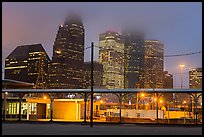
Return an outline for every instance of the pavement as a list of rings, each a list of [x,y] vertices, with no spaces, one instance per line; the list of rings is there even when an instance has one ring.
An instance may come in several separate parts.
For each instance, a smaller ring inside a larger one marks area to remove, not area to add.
[[[2,125],[2,135],[202,135],[202,125],[198,126],[190,125],[192,126],[184,125],[186,126],[174,125],[166,125],[138,124],[101,124],[97,123],[97,124],[93,123],[93,127],[90,127],[89,123],[83,125],[82,123],[58,123],[38,122],[3,122]]]

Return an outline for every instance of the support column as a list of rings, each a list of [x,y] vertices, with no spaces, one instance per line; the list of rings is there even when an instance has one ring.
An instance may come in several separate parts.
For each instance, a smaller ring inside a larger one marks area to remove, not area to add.
[[[191,96],[193,97],[192,105],[192,109],[193,117],[195,120],[196,123],[197,121],[197,102],[198,100],[197,93],[193,94],[192,92]],[[193,104],[193,102],[194,102],[194,103]]]
[[[158,123],[158,93],[156,93],[156,123]]]
[[[168,109],[168,124],[169,122],[169,117],[170,119],[169,114],[169,103],[167,107]]]
[[[136,108],[138,111],[139,107],[139,93],[135,93],[137,94],[136,101]]]
[[[199,98],[202,94],[201,92],[200,95],[196,96],[197,98],[196,108],[197,112],[197,119],[196,117],[197,121],[198,122],[199,122],[198,119],[198,112],[197,107],[199,99]],[[196,93],[196,95],[197,95],[197,94]]]
[[[78,120],[79,113],[78,108],[78,101],[75,101],[76,105],[76,120]]]
[[[29,102],[27,102],[27,120],[29,120],[29,115],[30,111]]]
[[[119,115],[120,119],[119,123],[122,123],[122,117],[121,114],[122,116],[121,111],[122,99],[122,95],[120,93],[119,95]]]
[[[3,109],[3,121],[5,121],[6,117],[6,108],[7,110],[6,106],[7,102],[6,104],[6,96],[7,92],[4,92],[4,102],[3,106],[4,104]]]
[[[194,100],[195,104],[195,121],[197,124],[198,120],[198,109],[197,111],[198,99],[197,94],[196,92]]]
[[[53,105],[54,99],[53,95],[50,95],[51,100],[50,109],[50,120],[52,123],[53,119]]]
[[[86,114],[86,106],[87,98],[87,94],[85,92],[84,97],[84,119],[83,123],[86,124],[87,123],[86,118],[87,117]]]
[[[19,93],[19,112],[18,121],[21,121],[21,109],[22,97],[22,93]]]

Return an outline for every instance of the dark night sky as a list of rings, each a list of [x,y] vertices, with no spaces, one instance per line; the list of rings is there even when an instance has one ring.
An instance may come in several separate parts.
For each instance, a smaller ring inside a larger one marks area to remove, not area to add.
[[[202,3],[200,2],[181,3],[177,2],[163,2],[165,3],[157,2],[147,2],[143,3],[139,2],[82,2],[51,3],[37,2],[29,2],[25,3],[21,2],[16,3],[12,2],[12,3],[3,2],[2,5],[2,62],[4,69],[4,62],[6,57],[19,45],[38,43],[41,43],[51,58],[52,56],[53,45],[59,25],[63,24],[66,14],[72,11],[79,12],[82,17],[85,29],[85,47],[90,46],[90,42],[94,42],[97,46],[99,42],[99,34],[108,30],[112,30],[120,32],[123,25],[133,26],[137,28],[145,28],[145,39],[153,39],[160,40],[164,45],[164,55],[181,54],[202,51]],[[188,89],[188,74],[189,68],[202,67],[202,54],[195,54],[195,55],[176,57],[169,57],[164,58],[164,70],[166,70],[170,73],[174,74],[174,88],[179,88],[180,84],[180,74],[175,74],[180,72],[179,64],[183,63],[186,66],[184,72],[184,87]],[[90,50],[85,50],[85,61],[90,60]],[[98,51],[96,48],[95,57],[96,61],[98,58]]]

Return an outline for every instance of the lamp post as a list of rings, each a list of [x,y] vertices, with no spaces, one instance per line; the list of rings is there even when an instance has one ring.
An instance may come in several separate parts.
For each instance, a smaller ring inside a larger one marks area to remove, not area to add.
[[[158,123],[159,114],[158,113],[159,105],[158,101],[159,103],[159,98],[163,95],[162,94],[156,93],[155,102],[156,100],[156,123]],[[161,104],[162,102],[163,101],[160,102]]]
[[[181,72],[181,88],[183,88],[183,70],[185,66],[184,64],[180,64]]]
[[[186,123],[185,116],[185,107],[186,101],[184,99],[183,103],[184,113],[184,125]]]
[[[144,98],[145,94],[143,93],[141,93],[142,103],[142,109],[144,109]]]
[[[180,69],[181,73],[180,71],[181,75],[181,90],[183,87],[183,70],[185,66],[184,64],[181,64],[179,65]],[[181,95],[181,94],[180,93],[180,95]]]
[[[159,108],[161,109],[161,108],[163,101],[162,102],[161,98],[159,102],[160,104]]]

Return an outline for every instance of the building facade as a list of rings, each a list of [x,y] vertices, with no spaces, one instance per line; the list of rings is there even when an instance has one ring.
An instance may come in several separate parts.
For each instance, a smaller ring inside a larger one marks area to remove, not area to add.
[[[14,49],[8,57],[6,57],[5,64],[5,79],[9,79],[14,80],[21,81],[29,83],[33,83],[35,84],[39,75],[39,69],[43,69],[44,71],[44,77],[47,78],[48,66],[48,65],[50,62],[50,61],[49,57],[41,44],[34,44],[32,45],[28,45],[16,46],[18,47]],[[39,66],[40,59],[42,59],[42,55],[44,55],[43,61],[43,65],[41,66]]]
[[[94,61],[93,64],[93,73],[94,87],[98,88],[102,87],[103,83],[103,65],[98,62]],[[85,62],[84,65],[84,84],[83,82],[84,88],[90,88],[91,86],[91,62]]]
[[[116,88],[114,89],[119,89],[124,88],[124,44],[120,34],[116,32],[108,31],[99,35],[99,64],[100,62],[103,66],[103,84],[106,88],[111,89]]]
[[[144,33],[141,31],[134,31],[126,30],[122,32],[122,34],[124,41],[124,46],[125,54],[124,52],[125,66],[125,88],[143,88],[144,86],[144,46]]]
[[[173,75],[168,73],[168,71],[164,71],[163,80],[163,88],[168,89],[173,89]],[[164,93],[165,103],[166,101],[171,102],[173,99],[173,93]]]
[[[164,59],[163,61],[164,47],[163,45],[160,41],[156,40],[145,40],[145,61],[144,78],[144,88],[163,88],[163,67]]]
[[[53,52],[52,61],[49,67],[49,88],[56,88],[60,89],[67,88],[71,89],[78,88],[83,88],[83,81],[84,73],[83,75],[84,55],[84,27],[80,16],[75,14],[71,14],[73,15],[68,15],[63,25],[60,25],[56,37],[53,48]]]
[[[202,68],[191,68],[189,71],[189,88],[200,89],[202,89]],[[195,114],[196,110],[192,108],[195,108],[195,102],[193,97],[191,95],[190,97],[190,103],[191,101],[190,106],[191,108],[193,113]],[[198,98],[198,103],[197,105],[202,107],[202,94],[198,94],[197,96],[201,96]]]
[[[193,68],[189,70],[189,88],[202,88],[202,68]]]

